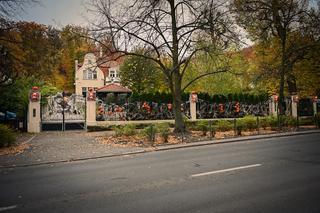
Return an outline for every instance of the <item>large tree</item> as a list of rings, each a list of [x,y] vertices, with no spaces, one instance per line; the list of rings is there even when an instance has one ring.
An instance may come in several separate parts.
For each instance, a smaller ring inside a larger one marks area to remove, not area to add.
[[[25,53],[21,47],[21,37],[17,31],[14,23],[0,18],[0,87],[11,85],[16,77],[17,77],[19,72],[23,66],[24,57]]]
[[[126,1],[104,0],[91,0],[92,9],[96,15],[94,31],[98,42],[101,37],[109,36],[115,51],[129,55],[135,55],[155,62],[164,75],[169,88],[173,96],[173,106],[175,117],[175,131],[180,132],[185,130],[185,126],[181,112],[181,107],[182,102],[181,95],[183,91],[190,82],[183,85],[183,79],[190,63],[197,54],[212,48],[224,48],[231,41],[235,39],[233,24],[230,20],[229,12],[226,1],[212,0],[198,0],[194,1],[184,0],[144,0]],[[225,71],[225,69],[213,70],[195,77],[192,82],[196,79],[215,73]],[[145,53],[137,53],[133,51],[137,47],[144,47]]]
[[[127,56],[124,60],[123,64],[121,64],[119,73],[122,85],[127,86],[134,92],[139,93],[157,92],[160,88],[160,83],[164,83],[162,74],[158,72],[158,69],[154,61],[149,60],[141,57],[132,55],[133,56]],[[144,51],[143,49],[139,49],[134,52],[139,53]]]
[[[319,10],[316,9],[314,1],[302,0],[234,0],[233,5],[236,12],[239,24],[244,27],[254,40],[262,41],[277,42],[279,47],[276,54],[279,58],[279,64],[277,68],[279,83],[279,100],[281,104],[279,105],[280,113],[284,113],[284,94],[285,82],[286,80],[292,93],[296,93],[296,80],[292,70],[295,64],[306,55],[310,49],[319,44],[319,28],[320,24],[319,19]],[[296,38],[302,38],[302,41],[312,40],[310,42],[302,42]]]
[[[17,1],[13,0],[0,0],[0,63],[0,88],[3,86],[7,86],[12,84],[15,78],[17,78],[18,74],[22,69],[24,60],[24,57],[26,54],[21,46],[22,41],[21,36],[17,31],[17,26],[15,22],[11,21],[14,18],[21,12],[24,12],[24,9],[26,6],[38,3],[38,0],[21,0]]]
[[[59,41],[55,43],[61,43],[61,47],[59,49],[59,61],[57,62],[57,66],[53,72],[53,78],[51,79],[51,83],[56,86],[61,90],[73,91],[74,89],[75,64],[74,61],[77,60],[82,59],[85,54],[94,50],[94,43],[90,40],[86,38],[88,34],[87,30],[79,26],[68,25],[63,27],[59,34]]]

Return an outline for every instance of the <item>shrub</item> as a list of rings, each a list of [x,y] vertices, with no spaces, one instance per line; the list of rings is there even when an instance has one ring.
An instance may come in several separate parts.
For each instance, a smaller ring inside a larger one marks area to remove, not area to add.
[[[295,126],[296,126],[297,122],[297,119],[291,116],[287,116],[283,117],[283,122],[284,126],[290,127]]]
[[[267,117],[264,117],[260,119],[260,126],[264,129],[265,129],[271,125],[268,123],[268,121]]]
[[[197,121],[196,128],[197,130],[202,131],[203,136],[205,136],[209,129],[208,122],[204,121],[199,121],[198,123]]]
[[[278,121],[277,117],[273,116],[270,116],[266,117],[266,119],[268,126],[273,127],[273,128],[278,127]]]
[[[212,122],[213,121],[209,121],[208,125],[208,129],[210,133],[210,137],[215,137],[216,131],[214,126]]]
[[[144,127],[143,133],[148,139],[151,144],[152,147],[153,145],[155,140],[156,130],[155,126],[152,124],[150,125],[145,128]]]
[[[228,122],[230,121],[224,120],[218,120],[217,124],[216,125],[216,129],[219,131],[228,131],[233,129],[233,127],[232,123]]]
[[[245,117],[238,120],[241,120],[243,126],[243,130],[249,130],[251,131],[257,128],[257,124],[256,119],[257,121],[256,117],[252,116],[245,116]]]
[[[5,125],[1,124],[0,125],[0,147],[4,147],[12,145],[15,141],[15,136],[12,130]]]
[[[133,124],[128,124],[124,126],[123,129],[123,133],[125,136],[129,136],[137,134],[136,133],[136,126]]]
[[[237,135],[239,135],[240,136],[242,131],[245,129],[244,120],[240,119],[237,119],[236,122],[236,127]]]
[[[115,136],[117,136],[118,137],[123,135],[123,126],[114,126],[113,129],[115,132]]]
[[[156,129],[157,133],[158,131],[160,135],[163,139],[165,144],[166,143],[168,142],[168,138],[170,133],[170,127],[168,123],[159,123],[160,124],[157,124]]]
[[[186,128],[189,130],[197,130],[196,127],[197,122],[195,121],[191,121],[189,120],[185,122]]]

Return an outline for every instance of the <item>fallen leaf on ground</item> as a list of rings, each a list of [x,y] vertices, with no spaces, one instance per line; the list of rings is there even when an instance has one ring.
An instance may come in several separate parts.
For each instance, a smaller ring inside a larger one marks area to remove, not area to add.
[[[13,155],[13,154],[17,155],[23,153],[25,150],[26,149],[30,147],[30,145],[25,143],[20,143],[22,144],[16,144],[8,147],[4,147],[0,149],[0,156],[5,155]]]

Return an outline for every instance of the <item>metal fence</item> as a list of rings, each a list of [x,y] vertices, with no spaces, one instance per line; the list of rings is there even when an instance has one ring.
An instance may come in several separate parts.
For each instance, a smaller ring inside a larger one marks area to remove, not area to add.
[[[127,102],[123,104],[107,103],[100,99],[97,99],[97,112],[96,117],[97,121],[115,121],[146,120],[163,120],[174,119],[173,106],[171,103],[152,102],[142,101],[144,102]],[[263,116],[268,115],[269,107],[269,102],[263,102],[255,104],[249,104],[237,102],[217,103],[210,103],[206,101],[199,99],[197,106],[197,119],[222,118],[227,118],[242,117],[246,115],[256,115]],[[188,101],[181,104],[181,110],[183,114],[186,118],[190,118],[190,102]]]

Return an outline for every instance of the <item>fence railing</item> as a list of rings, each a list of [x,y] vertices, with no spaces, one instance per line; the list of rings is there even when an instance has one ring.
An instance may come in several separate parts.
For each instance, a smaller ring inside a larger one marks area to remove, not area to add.
[[[96,121],[113,121],[124,120],[128,121],[133,120],[163,120],[174,119],[173,107],[171,103],[167,103],[149,102],[146,101],[142,102],[129,102],[122,104],[110,103],[106,103],[98,98],[97,103],[97,108]],[[222,118],[227,118],[242,117],[246,115],[256,115],[263,116],[268,115],[269,106],[269,102],[263,102],[255,104],[250,104],[235,102],[219,103],[210,103],[206,101],[200,99],[197,104],[197,119]],[[181,110],[183,114],[186,118],[190,118],[190,102],[184,102],[181,106]]]

